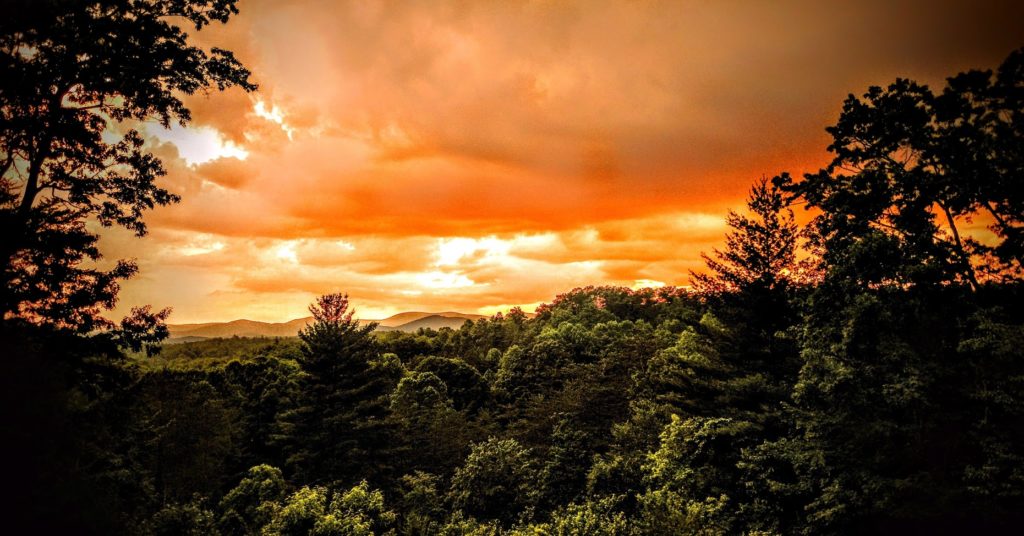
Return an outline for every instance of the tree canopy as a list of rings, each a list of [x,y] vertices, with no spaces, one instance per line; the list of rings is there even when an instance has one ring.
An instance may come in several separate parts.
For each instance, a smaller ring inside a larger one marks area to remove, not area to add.
[[[971,70],[949,78],[941,93],[908,79],[898,79],[886,87],[873,86],[860,97],[849,95],[836,124],[827,129],[833,140],[828,149],[835,155],[829,166],[798,181],[782,180],[810,206],[822,210],[813,223],[825,251],[824,260],[833,273],[845,271],[847,276],[866,283],[895,282],[963,281],[976,288],[981,278],[1021,277],[1024,190],[1021,139],[1024,134],[1024,50],[1012,52],[995,72]],[[965,224],[975,219],[985,221],[997,240],[990,243],[964,233]]]
[[[178,196],[159,186],[157,180],[166,173],[161,161],[149,151],[138,129],[140,122],[155,121],[164,126],[188,124],[192,117],[182,98],[200,92],[237,86],[248,91],[256,89],[248,72],[229,51],[216,48],[207,51],[190,43],[188,30],[226,21],[237,12],[236,0],[116,0],[99,2],[82,0],[20,0],[6,5],[0,28],[0,219],[6,234],[0,253],[4,263],[0,292],[0,315],[86,332],[112,325],[101,314],[117,301],[118,281],[133,276],[138,269],[132,260],[120,260],[110,269],[99,268],[98,235],[89,225],[121,226],[142,237],[148,231],[143,216],[148,209],[178,201]]]

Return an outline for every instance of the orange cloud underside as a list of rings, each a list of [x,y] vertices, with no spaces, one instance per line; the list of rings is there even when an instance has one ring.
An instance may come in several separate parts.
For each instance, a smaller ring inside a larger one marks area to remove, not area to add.
[[[120,310],[139,303],[175,306],[174,322],[249,318],[279,321],[300,316],[315,294],[339,290],[349,292],[365,317],[412,309],[455,309],[489,312],[515,304],[535,304],[579,284],[687,284],[689,269],[701,269],[700,253],[721,244],[726,211],[741,207],[749,182],[765,174],[812,171],[827,161],[825,126],[833,121],[846,94],[905,75],[935,84],[956,70],[993,64],[1019,43],[997,41],[1012,31],[980,33],[973,28],[1012,24],[1021,18],[985,9],[937,9],[929,1],[894,7],[869,1],[839,12],[811,1],[777,5],[742,2],[682,3],[635,2],[419,3],[246,0],[233,22],[198,33],[201,44],[231,49],[252,70],[261,90],[250,95],[235,91],[188,98],[195,120],[190,131],[146,130],[169,170],[164,185],[183,196],[183,203],[151,212],[152,235],[140,242],[114,230],[103,237],[110,257],[138,257],[144,274],[125,285]],[[927,28],[907,29],[905,23],[927,19]],[[879,18],[878,9],[900,12]]]

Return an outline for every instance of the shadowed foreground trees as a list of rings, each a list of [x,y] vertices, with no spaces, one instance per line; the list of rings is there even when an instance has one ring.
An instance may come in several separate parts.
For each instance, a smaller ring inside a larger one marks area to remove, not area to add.
[[[201,380],[173,378],[181,399],[162,400],[168,412],[142,417],[133,399],[140,385],[163,383],[155,377],[141,381],[116,347],[136,352],[167,335],[162,323],[169,311],[140,307],[117,326],[102,314],[116,304],[119,281],[136,274],[134,261],[102,262],[96,228],[119,225],[142,237],[147,230],[143,217],[147,210],[177,201],[178,197],[157,184],[165,169],[147,147],[138,129],[143,121],[185,125],[192,119],[182,99],[187,95],[235,86],[252,91],[248,72],[227,50],[198,48],[190,43],[187,31],[226,21],[237,12],[234,0],[110,1],[60,0],[13,0],[4,2],[0,26],[0,246],[0,376],[6,396],[2,432],[14,469],[8,477],[10,526],[29,522],[33,531],[118,533],[133,525],[144,527],[160,496],[188,495],[223,481],[215,469],[233,456],[229,444],[219,442],[224,426],[194,428],[218,432],[195,442],[224,446],[209,450],[203,471],[190,473],[195,461],[182,420],[188,415],[216,420],[224,415],[195,405],[204,399],[213,407],[222,405]],[[161,462],[163,470],[140,474],[148,459]],[[197,511],[191,507],[165,513],[167,519]]]

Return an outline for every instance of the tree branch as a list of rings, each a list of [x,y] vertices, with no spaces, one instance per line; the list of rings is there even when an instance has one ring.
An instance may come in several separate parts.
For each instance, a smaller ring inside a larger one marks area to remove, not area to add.
[[[968,255],[964,247],[953,216],[951,211],[945,203],[938,202],[939,207],[943,210],[952,233],[962,269],[967,277],[971,287],[972,291],[976,291],[978,286],[978,282]]]

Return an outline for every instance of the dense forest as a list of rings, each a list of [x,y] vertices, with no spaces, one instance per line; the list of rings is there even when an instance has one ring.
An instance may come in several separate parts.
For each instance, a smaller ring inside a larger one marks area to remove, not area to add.
[[[1024,128],[1024,49],[1011,53],[998,69],[953,75],[939,92],[905,79],[849,97],[830,133],[832,162],[818,173],[756,180],[743,210],[728,214],[724,247],[706,254],[707,270],[691,275],[693,288],[582,287],[554,297],[530,316],[517,309],[453,329],[377,332],[356,322],[346,294],[326,294],[309,307],[315,320],[294,339],[213,339],[160,348],[167,312],[141,308],[117,325],[101,316],[116,301],[117,280],[135,273],[131,264],[95,269],[97,235],[84,221],[124,226],[144,235],[143,211],[176,199],[153,182],[164,172],[136,135],[111,145],[92,110],[103,109],[112,121],[156,117],[166,124],[190,119],[176,93],[236,85],[255,91],[246,71],[227,51],[194,49],[174,24],[142,25],[171,14],[201,27],[233,15],[234,1],[194,1],[111,3],[110,13],[95,14],[91,4],[68,2],[69,15],[16,16],[2,23],[5,76],[0,76],[3,177],[0,207],[5,229],[1,376],[5,473],[4,524],[38,533],[284,535],[544,534],[561,535],[940,533],[1015,533],[1024,521]],[[129,81],[107,75],[129,69],[137,75]],[[138,61],[158,54],[168,61]]]

